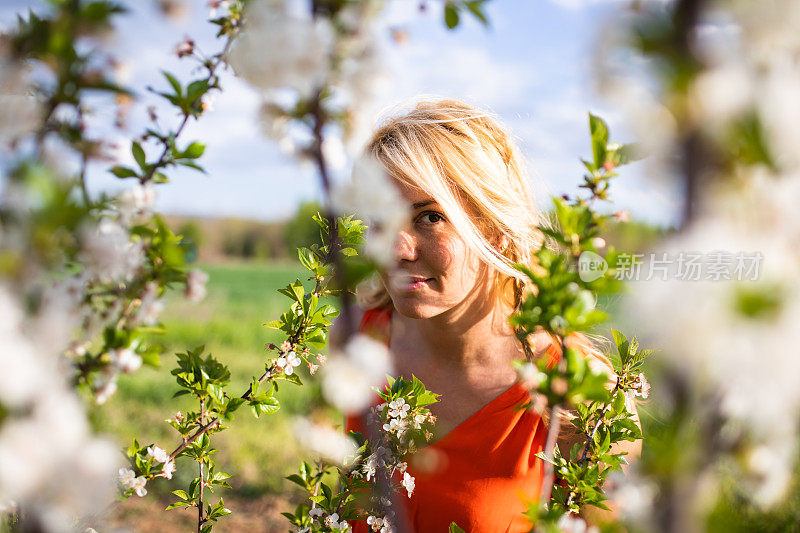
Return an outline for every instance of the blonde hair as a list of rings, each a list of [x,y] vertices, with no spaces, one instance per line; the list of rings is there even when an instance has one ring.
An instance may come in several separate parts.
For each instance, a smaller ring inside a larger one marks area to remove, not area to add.
[[[536,253],[546,242],[540,227],[549,227],[549,219],[537,207],[531,190],[523,156],[513,140],[494,115],[454,99],[426,99],[417,102],[409,111],[388,117],[374,132],[366,144],[365,152],[378,160],[392,177],[410,186],[424,191],[439,203],[463,240],[492,270],[494,292],[501,301],[517,310],[525,295],[539,290],[527,276],[513,267],[514,262],[536,268]],[[390,303],[388,292],[376,276],[357,288],[358,304],[365,309],[384,307]],[[574,340],[583,352],[601,354],[586,335],[576,334]],[[501,237],[505,237],[506,247],[500,250],[496,244]]]

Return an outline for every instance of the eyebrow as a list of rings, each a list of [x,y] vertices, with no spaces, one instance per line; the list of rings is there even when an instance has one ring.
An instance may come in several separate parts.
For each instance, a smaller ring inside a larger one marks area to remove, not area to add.
[[[423,201],[417,202],[412,205],[412,209],[416,210],[417,209],[433,204],[438,203],[432,199],[428,199]]]

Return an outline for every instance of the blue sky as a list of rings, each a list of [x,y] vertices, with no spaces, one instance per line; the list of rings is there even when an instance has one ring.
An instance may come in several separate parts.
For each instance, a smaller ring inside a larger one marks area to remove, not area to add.
[[[600,27],[624,8],[624,3],[616,0],[493,0],[487,10],[492,25],[488,29],[467,17],[455,32],[446,30],[442,21],[440,1],[429,0],[427,12],[419,14],[416,0],[393,0],[387,10],[383,25],[402,25],[409,34],[408,44],[388,46],[386,60],[394,81],[376,105],[381,108],[420,94],[456,97],[496,112],[515,137],[529,161],[533,188],[544,207],[549,194],[573,193],[583,171],[578,157],[588,155],[587,116],[589,109],[607,118],[616,141],[634,140],[621,114],[595,96],[591,75],[592,52]],[[202,161],[209,175],[190,172],[172,172],[172,183],[158,188],[158,209],[168,213],[274,219],[289,216],[301,200],[319,198],[318,178],[282,154],[273,143],[261,136],[255,117],[260,95],[228,72],[221,80],[225,90],[215,99],[214,110],[187,128],[185,140],[196,139],[208,144]],[[206,0],[186,0],[190,15],[177,21],[165,18],[156,8],[155,0],[128,1],[129,13],[118,18],[116,39],[112,44],[119,58],[129,64],[130,84],[143,100],[132,110],[131,137],[145,126],[145,106],[158,102],[144,87],[164,85],[158,70],[167,69],[186,79],[189,75],[187,64],[172,56],[174,45],[188,34],[205,50],[216,51],[213,26],[205,22]],[[614,209],[628,209],[637,218],[663,224],[675,223],[679,210],[677,187],[646,177],[646,165],[638,163],[624,169],[613,190]],[[131,185],[109,176],[103,164],[92,169],[88,180],[92,191],[115,190]],[[30,0],[5,0],[0,8],[0,26],[10,26],[17,12],[40,8],[41,2]],[[107,101],[95,102],[97,123],[109,122],[114,109]],[[125,139],[125,132],[110,135]]]

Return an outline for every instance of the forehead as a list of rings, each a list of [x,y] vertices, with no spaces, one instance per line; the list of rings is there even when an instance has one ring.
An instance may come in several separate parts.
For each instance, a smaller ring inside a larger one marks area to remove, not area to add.
[[[418,187],[412,186],[398,179],[393,179],[394,184],[397,188],[402,196],[408,203],[412,205],[425,202],[437,203],[435,199],[430,196],[427,192]]]

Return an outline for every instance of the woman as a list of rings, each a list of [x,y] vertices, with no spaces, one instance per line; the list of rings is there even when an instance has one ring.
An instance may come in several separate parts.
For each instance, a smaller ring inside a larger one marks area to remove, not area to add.
[[[454,100],[422,101],[404,115],[391,118],[373,134],[365,150],[382,164],[411,208],[411,221],[396,239],[394,266],[381,273],[380,282],[361,286],[357,292],[361,312],[357,311],[361,330],[377,335],[389,344],[396,376],[417,376],[429,390],[441,394],[440,401],[429,408],[436,417],[436,436],[425,450],[435,466],[425,469],[409,467],[417,482],[407,510],[409,520],[416,532],[442,532],[454,521],[467,532],[529,531],[530,526],[523,515],[527,502],[537,500],[543,477],[543,462],[534,456],[544,448],[548,426],[536,412],[514,409],[530,397],[510,364],[515,358],[560,357],[559,345],[543,333],[530,337],[530,346],[523,346],[507,322],[527,291],[536,290],[512,263],[530,264],[544,239],[537,228],[543,221],[530,192],[522,156],[508,134],[486,113]],[[583,335],[573,340],[587,356],[604,359]],[[347,420],[347,429],[363,430],[354,416]],[[368,531],[365,523],[354,524],[355,531]],[[568,449],[571,443],[565,440],[562,447]]]

